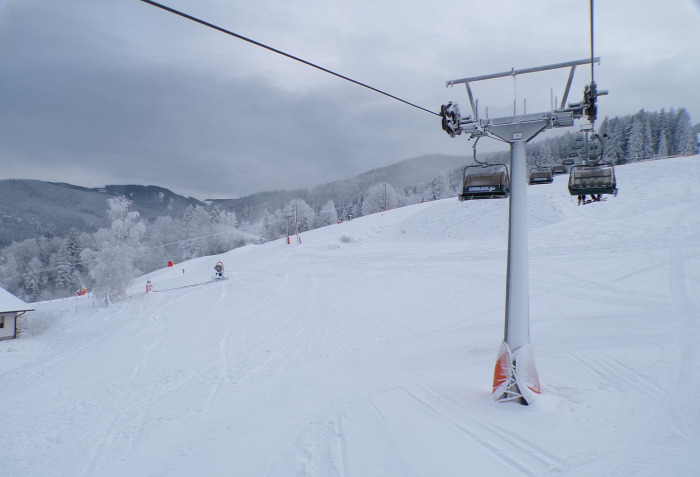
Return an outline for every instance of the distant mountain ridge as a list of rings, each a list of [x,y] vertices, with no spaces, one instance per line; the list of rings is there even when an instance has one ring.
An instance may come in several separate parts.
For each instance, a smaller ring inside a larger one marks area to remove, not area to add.
[[[107,200],[112,197],[123,195],[133,201],[133,209],[139,212],[144,220],[166,215],[180,216],[188,205],[204,205],[204,203],[193,198],[186,198],[161,187],[136,185],[110,185],[100,188],[89,188],[63,183],[57,183],[24,179],[0,180],[0,247],[8,246],[12,241],[19,241],[49,233],[60,236],[64,235],[73,227],[82,232],[93,232],[102,227],[108,227],[107,210]]]
[[[333,200],[338,208],[343,202],[352,201],[360,196],[373,185],[385,182],[397,188],[415,186],[428,183],[441,174],[449,175],[460,169],[470,161],[466,156],[440,155],[425,155],[404,160],[388,166],[371,170],[348,179],[335,181],[306,189],[271,191],[262,192],[234,199],[218,199],[210,201],[235,212],[241,220],[251,221],[261,217],[265,210],[272,213],[278,208],[282,209],[290,200],[298,198],[304,200],[317,210],[329,200]]]
[[[139,212],[144,221],[161,216],[181,217],[187,206],[215,204],[224,209],[233,210],[240,220],[253,222],[261,218],[265,210],[273,212],[293,199],[300,198],[317,208],[333,199],[337,204],[357,198],[374,184],[385,182],[397,187],[407,187],[429,182],[442,173],[449,174],[469,161],[464,156],[428,155],[401,161],[392,165],[372,170],[351,178],[320,185],[309,189],[298,189],[262,192],[239,198],[201,201],[195,198],[181,196],[165,188],[151,185],[109,185],[99,188],[88,188],[60,182],[49,182],[26,179],[12,179],[0,180],[0,248],[7,246],[13,241],[20,241],[48,233],[63,237],[73,226],[80,232],[94,233],[97,229],[110,226],[106,214],[108,198],[123,195],[133,201],[132,209]]]

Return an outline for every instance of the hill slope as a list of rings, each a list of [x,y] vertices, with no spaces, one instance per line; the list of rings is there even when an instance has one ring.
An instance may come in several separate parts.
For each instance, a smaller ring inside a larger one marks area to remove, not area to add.
[[[188,204],[204,204],[195,199],[182,197],[166,189],[155,186],[125,185],[111,185],[96,189],[91,189],[64,183],[54,183],[36,180],[9,179],[0,181],[0,249],[14,241],[19,241],[41,235],[48,231],[59,236],[65,235],[73,227],[82,232],[93,232],[102,227],[109,227],[107,216],[107,200],[112,197],[123,195],[133,201],[132,209],[139,212],[143,220],[167,215],[180,216]]]
[[[38,311],[22,319],[23,333],[19,340],[0,342],[0,441],[4,476],[234,475],[239,476],[487,476],[695,475],[700,461],[696,446],[700,438],[699,367],[700,313],[700,190],[700,156],[626,165],[618,168],[619,197],[580,207],[566,193],[566,177],[557,177],[553,185],[529,187],[531,333],[544,394],[531,407],[494,403],[489,395],[493,368],[503,330],[507,200],[459,202],[453,199],[415,205],[304,233],[300,245],[280,241],[240,248],[219,257],[204,257],[148,275],[156,292],[144,294],[146,276],[136,281],[127,300],[108,308],[94,308],[90,298],[36,304]],[[209,283],[217,259],[225,261],[229,280]],[[650,181],[665,195],[650,195]]]

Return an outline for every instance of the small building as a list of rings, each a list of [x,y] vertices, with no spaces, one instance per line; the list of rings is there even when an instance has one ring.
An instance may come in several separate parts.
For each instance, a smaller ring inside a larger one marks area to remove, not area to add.
[[[17,318],[28,311],[33,311],[35,310],[21,300],[4,289],[0,288],[0,340],[11,339],[16,338],[17,334]]]

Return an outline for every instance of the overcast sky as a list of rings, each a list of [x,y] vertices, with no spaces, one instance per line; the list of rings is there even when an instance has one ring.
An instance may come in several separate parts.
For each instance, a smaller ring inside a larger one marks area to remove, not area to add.
[[[28,178],[96,187],[108,184],[154,184],[200,199],[234,197],[267,190],[313,186],[425,154],[471,154],[471,144],[463,138],[450,139],[441,129],[439,117],[136,0],[0,0],[0,178]],[[444,87],[447,80],[587,58],[590,54],[588,0],[428,2],[424,0],[162,0],[164,4],[382,90],[433,111],[452,99],[468,110],[464,86]],[[700,123],[700,0],[597,0],[595,4],[595,55],[602,59],[594,74],[599,87],[611,93],[599,99],[599,117],[683,107]],[[548,111],[552,95],[561,97],[568,73],[567,69],[475,84],[474,92],[491,116],[511,115],[514,97],[521,113],[523,98],[527,99],[527,112]],[[590,68],[578,67],[570,99],[577,101],[590,77]],[[485,150],[503,147],[485,140],[478,145]]]

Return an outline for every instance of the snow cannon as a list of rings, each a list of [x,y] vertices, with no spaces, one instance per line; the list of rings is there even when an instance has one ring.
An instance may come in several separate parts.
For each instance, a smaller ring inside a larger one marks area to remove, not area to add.
[[[224,270],[224,266],[223,262],[219,261],[218,261],[215,266],[214,268],[215,272],[215,279],[222,279],[225,277],[223,276]]]

